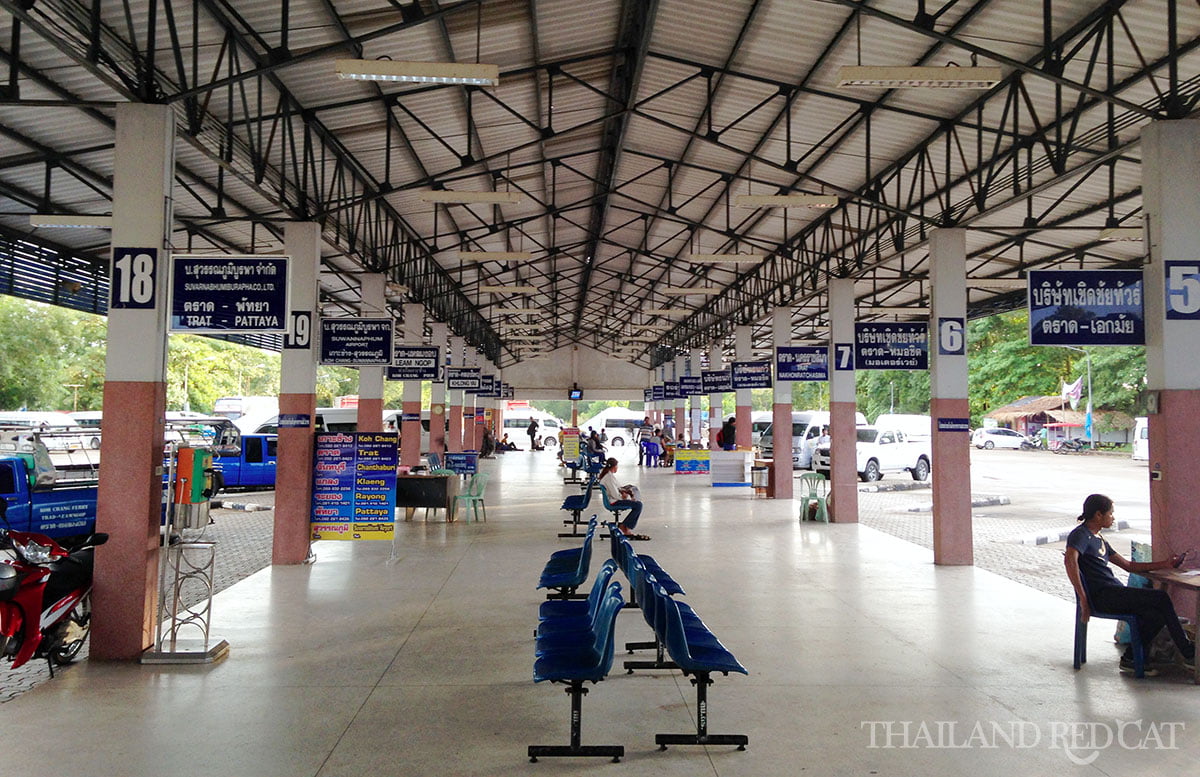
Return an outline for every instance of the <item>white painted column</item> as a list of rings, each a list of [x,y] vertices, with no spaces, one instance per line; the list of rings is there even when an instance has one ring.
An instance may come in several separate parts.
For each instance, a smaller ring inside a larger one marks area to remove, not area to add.
[[[101,442],[102,469],[99,480],[97,529],[110,535],[109,543],[95,557],[93,602],[94,612],[90,657],[105,660],[135,660],[153,641],[157,612],[157,569],[162,486],[161,480],[166,400],[166,329],[174,156],[174,121],[171,106],[119,103],[116,107],[112,244],[115,262],[124,260],[123,277],[147,282],[154,292],[149,301],[131,293],[122,300],[119,283],[110,292],[103,410],[108,419]],[[120,307],[123,303],[150,307]],[[153,279],[143,277],[152,269]]]
[[[725,417],[723,406],[723,392],[710,393],[708,398],[709,416],[709,435],[708,446],[711,451],[719,448],[716,441],[716,437],[724,423]],[[723,351],[719,344],[714,343],[709,349],[709,371],[720,371],[723,366]]]
[[[707,440],[702,438],[702,394],[694,394],[689,397],[690,413],[690,443],[704,448],[707,444]],[[690,351],[689,368],[689,375],[695,378],[701,378],[703,359],[703,349],[695,348]]]
[[[829,315],[831,326],[831,362],[830,385],[831,490],[833,501],[833,520],[844,523],[858,521],[856,445],[856,391],[853,358],[855,308],[854,278],[831,279],[829,286]],[[845,356],[849,348],[849,359]]]
[[[1157,412],[1148,415],[1151,535],[1156,560],[1200,545],[1200,513],[1195,508],[1195,463],[1200,452],[1200,359],[1196,358],[1200,336],[1200,219],[1200,120],[1156,121],[1142,131],[1142,164],[1145,232],[1149,254],[1144,270],[1146,331],[1147,388],[1157,400]],[[1196,612],[1191,598],[1178,591],[1172,593],[1182,614]]]
[[[969,565],[973,563],[970,463],[970,449],[966,431],[970,413],[968,399],[968,368],[966,350],[966,260],[965,229],[935,229],[930,236],[931,322],[930,338],[932,463],[935,469],[932,485],[934,562],[943,565]]]
[[[446,406],[445,363],[448,350],[449,336],[448,326],[443,323],[433,323],[431,327],[432,337],[432,343],[439,347],[440,358],[439,363],[442,379],[433,381],[431,387],[430,427],[429,448],[431,452],[442,454],[446,449]]]
[[[293,332],[286,338],[281,358],[281,375],[279,413],[298,420],[307,417],[307,424],[302,426],[280,425],[278,429],[275,505],[272,557],[273,564],[300,564],[307,560],[311,534],[310,526],[313,471],[313,444],[318,346],[318,284],[321,233],[319,224],[289,222],[284,227],[284,249],[289,258],[289,294]]]
[[[479,406],[479,398],[477,394],[464,393],[464,412],[463,445],[464,450],[479,451],[478,438],[478,429],[476,421],[477,410]],[[474,347],[469,347],[465,356],[465,366],[478,368],[482,365],[478,351]]]
[[[399,430],[401,438],[400,464],[406,466],[413,467],[420,464],[421,454],[422,431],[420,421],[422,380],[408,380],[403,382],[402,392],[402,419]],[[404,303],[403,311],[404,342],[409,345],[424,345],[424,306],[419,303]]]
[[[772,496],[779,499],[791,499],[793,495],[793,469],[790,455],[779,455],[790,451],[790,445],[781,447],[782,437],[778,434],[774,434],[774,454],[771,465],[774,485]],[[776,373],[773,384],[772,429],[791,430],[792,397],[792,381],[782,381]],[[792,307],[777,307],[772,314],[772,342],[776,348],[789,346],[792,341]]]
[[[382,431],[384,373],[386,368],[379,366],[359,367],[359,399],[357,413],[357,428],[359,432],[369,432]],[[386,277],[380,273],[371,273],[360,276],[362,303],[359,316],[366,317],[379,317],[386,316]]]
[[[449,428],[447,440],[447,452],[463,452],[463,413],[464,391],[460,389],[448,389],[449,403]],[[452,335],[449,339],[450,345],[450,367],[464,367],[464,338]]]
[[[674,439],[678,441],[686,438],[688,430],[687,411],[687,399],[681,393],[675,401],[675,426]],[[674,360],[674,379],[677,384],[687,372],[687,356],[677,356]]]
[[[736,389],[736,439],[738,448],[750,448],[752,436],[751,419],[751,395],[752,389]],[[752,327],[748,325],[740,325],[735,328],[735,347],[736,361],[750,361],[754,359],[752,344]],[[780,449],[777,440],[776,449],[777,456]],[[790,446],[785,446],[784,450],[790,451]]]

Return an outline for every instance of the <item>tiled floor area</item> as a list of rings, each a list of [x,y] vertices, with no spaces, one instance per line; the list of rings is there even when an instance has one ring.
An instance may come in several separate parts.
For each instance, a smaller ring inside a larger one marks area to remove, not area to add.
[[[583,702],[583,742],[625,745],[627,758],[618,766],[602,759],[526,761],[526,745],[567,742],[569,701],[559,686],[532,683],[532,633],[541,596],[533,587],[545,558],[574,541],[559,540],[559,502],[577,486],[563,486],[550,453],[517,452],[489,461],[488,523],[402,523],[397,563],[389,563],[389,543],[318,543],[313,566],[265,569],[218,595],[214,631],[233,646],[228,659],[207,668],[86,663],[0,707],[0,724],[11,749],[43,775],[178,775],[285,776],[572,774],[596,770],[641,775],[915,775],[1186,774],[1200,755],[1200,691],[1180,669],[1141,682],[1119,674],[1108,628],[1092,628],[1089,665],[1078,674],[1071,669],[1072,605],[977,568],[935,568],[929,551],[861,525],[798,523],[791,504],[752,499],[746,489],[711,489],[705,480],[624,466],[621,478],[638,482],[648,505],[639,528],[655,538],[638,549],[651,554],[688,590],[685,598],[750,671],[750,676],[717,677],[710,693],[709,731],[748,734],[751,743],[744,753],[727,747],[655,749],[654,733],[694,731],[695,694],[685,678],[670,672],[615,673],[591,690]],[[649,638],[640,615],[629,610],[618,619],[618,641]],[[594,567],[604,559],[608,543],[599,543]]]

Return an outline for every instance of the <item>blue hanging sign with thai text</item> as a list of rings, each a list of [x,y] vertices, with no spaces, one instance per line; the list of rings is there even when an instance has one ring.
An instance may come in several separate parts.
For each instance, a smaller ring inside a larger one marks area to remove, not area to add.
[[[684,376],[679,379],[679,392],[680,396],[685,397],[696,396],[704,394],[703,383],[701,376]]]
[[[393,323],[391,318],[342,318],[342,319],[321,319],[321,364],[349,366],[381,366],[390,364],[393,354]]]
[[[735,361],[732,365],[732,385],[734,390],[760,388],[768,388],[772,387],[771,366],[771,361]]]
[[[906,370],[915,371],[928,369],[928,324],[924,322],[893,322],[889,323],[855,323],[854,367],[858,370]]]
[[[424,381],[425,380],[436,381],[440,379],[440,348],[436,346],[416,346],[396,345],[392,364],[388,369],[386,374],[387,380],[395,381],[414,380]]]
[[[178,254],[172,256],[172,267],[170,332],[287,332],[289,319],[287,301],[288,279],[288,258],[277,256],[205,256]]]
[[[776,379],[782,381],[828,381],[828,351],[827,347],[779,346],[776,350]]]
[[[704,393],[708,394],[729,392],[734,390],[730,370],[726,369],[725,370],[703,371],[701,376],[703,385]]]
[[[1047,346],[1142,345],[1145,341],[1143,274],[1141,270],[1031,270],[1028,275],[1030,344]]]

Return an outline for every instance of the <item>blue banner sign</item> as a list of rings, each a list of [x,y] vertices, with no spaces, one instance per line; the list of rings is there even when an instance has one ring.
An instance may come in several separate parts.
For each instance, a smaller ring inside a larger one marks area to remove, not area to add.
[[[480,368],[476,367],[448,367],[446,370],[447,384],[447,388],[451,390],[477,390],[480,384],[481,376]]]
[[[665,388],[663,384],[658,384],[652,387],[652,397],[653,401],[663,401],[665,398]]]
[[[1165,277],[1164,289],[1166,297],[1165,318],[1171,320],[1200,320],[1200,260],[1173,260],[1163,262]]]
[[[460,475],[467,474],[476,474],[478,465],[478,452],[470,452],[452,453],[448,452],[444,454],[444,461],[446,468],[451,470]]]
[[[643,394],[644,392],[644,402],[652,402],[654,398],[653,395],[653,388],[645,388]]]
[[[776,379],[782,381],[828,381],[828,349],[824,347],[780,346],[776,348]]]
[[[889,323],[855,323],[854,368],[858,370],[928,370],[928,324],[924,322],[893,322]]]
[[[394,432],[332,433],[316,435],[311,524],[311,539],[361,540],[392,539],[394,531],[396,481],[398,461],[398,435]]]
[[[402,423],[411,422],[420,422],[420,413],[403,413],[402,411],[400,419]]]
[[[732,384],[734,389],[770,388],[772,386],[771,361],[735,361],[732,365]]]
[[[734,390],[730,370],[702,371],[702,380],[704,393],[708,394],[729,392]]]
[[[172,269],[170,331],[185,332],[287,332],[289,320],[287,301],[288,277],[288,258],[259,256],[204,256],[177,254],[172,256]]]
[[[937,420],[937,432],[970,432],[969,418],[945,418],[939,417]]]
[[[679,390],[679,385],[678,381],[664,381],[664,400],[670,400],[679,399],[681,396]]]
[[[514,399],[514,390],[512,386],[504,382],[499,398],[503,399],[510,400]]]
[[[440,348],[436,346],[410,346],[400,345],[396,346],[392,364],[388,369],[386,374],[387,380],[397,381],[410,380],[425,380],[436,381],[440,379]]]
[[[1038,270],[1029,272],[1029,320],[1031,345],[1141,345],[1145,343],[1143,300],[1143,275],[1141,270]]]
[[[277,428],[310,428],[312,425],[311,415],[307,414],[279,414],[277,418]]]
[[[321,365],[374,366],[390,365],[393,354],[393,323],[391,318],[344,318],[344,319],[321,319]]]
[[[680,396],[685,397],[696,396],[704,394],[703,383],[701,376],[684,376],[679,379],[679,392]]]

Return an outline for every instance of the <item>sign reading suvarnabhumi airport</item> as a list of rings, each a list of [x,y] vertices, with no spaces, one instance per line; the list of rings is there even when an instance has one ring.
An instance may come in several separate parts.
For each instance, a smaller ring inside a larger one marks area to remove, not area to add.
[[[1143,300],[1143,275],[1141,270],[1038,270],[1028,272],[1030,345],[1141,345],[1145,343]]]
[[[320,363],[327,365],[360,366],[380,366],[390,364],[393,356],[393,323],[391,318],[343,318],[343,319],[321,319],[321,350]]]
[[[415,346],[397,345],[395,349],[393,361],[386,374],[387,380],[395,381],[412,380],[425,380],[436,381],[440,379],[439,365],[440,361],[440,348],[436,346]]]
[[[855,323],[854,367],[859,370],[910,370],[915,371],[928,369],[928,324],[924,322],[895,322],[891,323]]]
[[[281,256],[206,256],[178,254],[172,256],[172,266],[170,332],[286,332],[288,328],[288,258]]]
[[[776,379],[782,381],[828,381],[828,351],[827,347],[779,346],[776,350]]]
[[[734,389],[772,388],[771,365],[770,361],[734,361],[731,367],[732,373],[732,385]]]
[[[363,433],[318,433],[316,441],[311,520],[311,536],[313,540],[393,540],[398,456],[398,435],[393,432]]]

